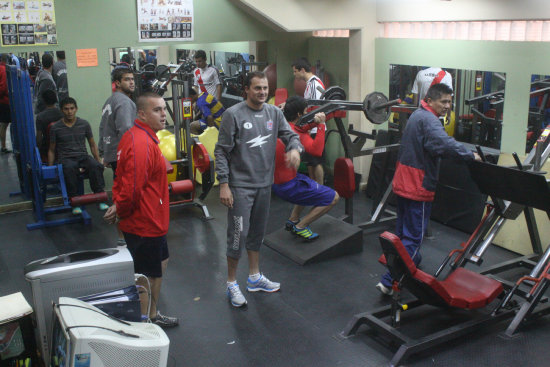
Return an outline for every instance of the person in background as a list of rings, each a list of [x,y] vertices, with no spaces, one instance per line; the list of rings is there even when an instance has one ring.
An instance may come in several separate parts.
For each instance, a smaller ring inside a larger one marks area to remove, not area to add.
[[[189,93],[192,102],[195,106],[195,110],[199,111],[200,116],[199,120],[193,121],[190,125],[191,134],[200,135],[207,127],[212,126],[216,127],[218,130],[222,119],[222,115],[226,111],[222,104],[211,95],[206,92],[203,92],[199,94],[191,87]]]
[[[307,101],[311,99],[316,100],[320,100],[325,88],[323,83],[312,71],[311,65],[305,56],[294,61],[292,65],[293,71],[295,78],[303,80],[306,82],[306,88],[304,93],[304,97]],[[324,171],[323,166],[324,162],[323,155],[317,156],[313,156],[307,153],[303,155],[303,159],[307,164],[309,176],[318,183],[322,185],[324,184]],[[314,139],[318,129],[314,128],[309,132]]]
[[[221,94],[222,86],[216,68],[207,65],[206,56],[206,52],[203,50],[197,50],[194,55],[195,62],[197,67],[194,71],[194,88],[198,93],[205,92],[213,96],[219,101],[221,100]]]
[[[43,162],[47,162],[48,158],[49,142],[50,142],[49,131],[51,128],[52,124],[62,119],[64,116],[60,109],[57,106],[57,97],[55,92],[49,89],[43,92],[42,98],[45,102],[46,108],[45,110],[36,115],[36,139],[38,148]]]
[[[412,105],[418,106],[425,96],[428,90],[432,85],[440,83],[446,84],[449,88],[453,89],[452,80],[451,74],[438,67],[430,67],[419,71],[416,76],[412,86],[411,93],[413,94],[413,98]]]
[[[50,144],[48,152],[48,165],[53,165],[55,161],[62,165],[63,171],[68,197],[71,198],[78,195],[78,177],[82,170],[86,171],[88,175],[91,189],[95,193],[99,193],[104,192],[103,164],[101,164],[97,146],[94,140],[90,124],[76,115],[78,110],[77,103],[73,98],[69,97],[60,102],[63,118],[51,126],[50,133]],[[77,215],[82,213],[81,207],[73,207],[73,214]],[[109,207],[104,203],[99,203],[100,210],[105,210]],[[89,156],[86,147],[87,140],[93,157]]]
[[[56,51],[57,60],[53,66],[53,71],[52,75],[57,87],[58,98],[60,101],[64,99],[69,96],[68,86],[66,65],[65,56],[65,51]]]
[[[52,75],[53,69],[53,56],[47,52],[42,55],[42,68],[38,72],[35,81],[35,96],[36,100],[35,109],[35,114],[42,112],[46,107],[45,103],[42,98],[43,92],[48,89],[54,91],[57,95],[57,88],[54,80]]]
[[[105,167],[110,167],[113,172],[113,179],[116,179],[117,161],[117,149],[120,141],[125,132],[129,130],[134,124],[137,113],[136,106],[132,98],[135,90],[134,75],[130,69],[126,68],[119,68],[114,70],[112,78],[115,86],[115,91],[105,102],[102,109],[102,116],[99,128],[99,153]],[[126,246],[123,234],[117,225],[118,233],[117,246]]]

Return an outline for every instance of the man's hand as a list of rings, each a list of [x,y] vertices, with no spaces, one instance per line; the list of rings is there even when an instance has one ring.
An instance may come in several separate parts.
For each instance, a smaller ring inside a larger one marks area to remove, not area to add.
[[[233,203],[234,201],[232,193],[229,187],[228,183],[221,183],[220,186],[220,200],[223,205],[229,208],[233,208]]]
[[[324,124],[326,121],[326,117],[325,113],[321,112],[314,114],[314,122],[318,124]]]
[[[285,154],[285,162],[287,166],[295,169],[299,169],[298,168],[300,164],[300,154],[297,149],[292,149]]]
[[[116,203],[115,203],[107,209],[107,210],[103,217],[106,222],[110,224],[115,224],[118,220],[117,214],[116,212],[117,208],[116,207]]]
[[[475,160],[478,161],[482,161],[482,159],[480,155],[476,152],[473,152]]]

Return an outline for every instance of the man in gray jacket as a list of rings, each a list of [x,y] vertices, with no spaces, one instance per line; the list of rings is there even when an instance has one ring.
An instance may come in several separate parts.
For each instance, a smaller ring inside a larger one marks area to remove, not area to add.
[[[124,133],[132,127],[136,118],[136,106],[131,98],[135,88],[133,72],[126,68],[115,69],[113,76],[113,81],[116,87],[116,91],[107,99],[102,109],[102,117],[99,129],[99,151],[100,155],[103,159],[104,165],[112,168],[114,176],[116,173],[117,151],[118,144]]]
[[[58,98],[60,102],[61,101],[69,96],[68,86],[66,65],[65,56],[65,51],[56,51],[57,62],[53,66],[53,71],[52,75],[57,87]]]
[[[53,65],[53,56],[47,52],[42,55],[42,68],[37,74],[35,81],[35,114],[38,114],[46,109],[46,105],[42,97],[43,93],[47,90],[51,90],[55,92],[57,97],[57,88],[54,80],[52,75]],[[59,103],[62,101],[58,99]]]
[[[280,290],[280,284],[269,280],[259,271],[259,250],[263,240],[268,219],[277,137],[286,144],[286,160],[288,165],[297,168],[300,162],[300,154],[303,149],[297,134],[292,131],[279,108],[265,103],[268,96],[268,80],[263,72],[250,72],[245,79],[246,100],[231,107],[224,113],[220,128],[218,142],[215,149],[216,171],[220,186],[220,201],[229,208],[228,213],[227,263],[228,267],[227,294],[233,306],[240,307],[247,303],[236,281],[236,272],[242,248],[245,247],[248,255],[249,275],[247,282],[247,291],[252,292],[260,291],[273,292]]]
[[[102,117],[99,128],[99,153],[103,160],[103,164],[107,167],[111,167],[113,174],[113,180],[116,176],[117,156],[117,150],[119,142],[126,131],[133,127],[137,112],[135,103],[131,98],[135,89],[134,76],[131,70],[127,68],[119,68],[114,71],[112,78],[116,88],[115,92],[108,98],[103,107],[102,112]],[[118,236],[117,245],[122,246],[126,245],[123,234],[119,229]]]

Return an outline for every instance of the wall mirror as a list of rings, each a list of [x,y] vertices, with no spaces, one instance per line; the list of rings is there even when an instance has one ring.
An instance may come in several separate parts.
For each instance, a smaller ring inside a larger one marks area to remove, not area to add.
[[[500,149],[504,103],[504,94],[506,77],[505,73],[485,71],[443,68],[450,76],[454,92],[453,107],[452,113],[444,121],[446,131],[450,135],[463,142],[482,145],[491,148]],[[397,65],[390,65],[390,78],[389,95],[390,99],[400,98],[411,105],[410,111],[414,110],[414,97],[411,92],[418,73],[425,70],[425,66]],[[397,126],[401,120],[407,116],[402,113],[398,114],[394,113],[394,122]]]
[[[526,153],[530,152],[541,133],[550,122],[550,75],[532,75],[531,79],[531,83],[527,129],[526,149]]]

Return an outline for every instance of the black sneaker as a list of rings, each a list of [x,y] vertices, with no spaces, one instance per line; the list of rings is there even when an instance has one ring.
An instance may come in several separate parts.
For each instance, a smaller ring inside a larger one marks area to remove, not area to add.
[[[2,154],[6,154],[11,152],[11,150],[9,150],[6,148],[1,148],[1,152]]]
[[[167,316],[163,315],[157,310],[157,314],[155,318],[151,318],[151,322],[161,327],[173,327],[179,325],[179,321],[178,318],[172,317]]]

